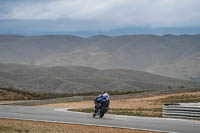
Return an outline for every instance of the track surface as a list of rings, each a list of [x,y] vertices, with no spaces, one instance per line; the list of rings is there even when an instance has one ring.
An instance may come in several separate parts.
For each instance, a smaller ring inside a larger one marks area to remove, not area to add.
[[[142,129],[155,130],[172,132],[189,133],[199,133],[200,131],[200,121],[186,120],[156,118],[136,117],[122,116],[114,115],[110,115],[106,114],[102,119],[97,118],[93,118],[92,119],[91,114],[82,113],[70,112],[66,111],[63,109],[58,109],[50,107],[27,106],[16,106],[4,105],[0,105],[0,118],[6,118],[21,119],[30,120],[45,121],[54,122],[69,123],[76,124],[95,125],[113,127],[117,127],[135,129]]]

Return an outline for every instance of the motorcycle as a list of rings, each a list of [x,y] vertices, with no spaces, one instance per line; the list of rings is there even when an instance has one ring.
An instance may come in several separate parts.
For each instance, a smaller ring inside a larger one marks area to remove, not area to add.
[[[95,100],[95,105],[93,115],[93,117],[98,116],[100,117],[98,118],[102,118],[107,111],[106,102],[105,100],[100,102],[96,101]]]

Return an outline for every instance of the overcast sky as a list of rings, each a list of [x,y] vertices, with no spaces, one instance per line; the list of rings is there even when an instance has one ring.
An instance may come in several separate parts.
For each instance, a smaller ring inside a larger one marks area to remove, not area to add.
[[[18,34],[29,35],[52,34],[73,34],[83,36],[98,34],[118,35],[121,34],[188,34],[200,34],[200,0],[0,0],[0,34]]]

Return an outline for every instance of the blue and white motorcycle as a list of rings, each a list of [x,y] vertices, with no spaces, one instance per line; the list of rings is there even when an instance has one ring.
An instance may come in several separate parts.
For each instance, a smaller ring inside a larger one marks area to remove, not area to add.
[[[108,111],[109,99],[108,99],[105,97],[97,97],[94,101],[94,108],[93,117],[98,116],[100,117],[98,118],[102,118],[107,111]]]

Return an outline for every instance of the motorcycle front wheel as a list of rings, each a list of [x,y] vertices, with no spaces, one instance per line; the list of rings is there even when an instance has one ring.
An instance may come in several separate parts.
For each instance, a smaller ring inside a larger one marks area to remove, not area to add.
[[[105,113],[105,109],[103,107],[100,111],[99,119],[100,118],[102,118],[103,117]]]

